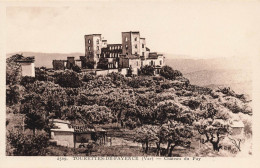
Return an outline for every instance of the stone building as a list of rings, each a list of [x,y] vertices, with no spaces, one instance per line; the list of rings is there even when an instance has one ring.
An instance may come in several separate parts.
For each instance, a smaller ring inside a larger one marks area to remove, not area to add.
[[[100,55],[101,57],[101,52],[102,44],[104,45],[106,44],[104,40],[102,43],[101,34],[91,34],[89,35],[85,35],[85,56],[87,57],[87,61],[92,62],[94,62],[94,68],[97,68],[97,64],[99,61]]]
[[[21,56],[21,57],[18,58],[20,59],[17,59],[14,61],[20,63],[22,71],[22,76],[28,76],[35,77],[35,63],[34,65],[35,57],[33,56],[29,57],[25,57]]]
[[[56,144],[56,145],[68,147],[73,148],[78,148],[81,144],[88,143],[91,141],[99,142],[100,145],[105,144],[107,139],[107,134],[106,130],[103,129],[98,127],[94,127],[90,128],[89,126],[85,125],[75,125],[66,120],[55,119],[51,119],[49,122],[53,124],[53,128],[51,130],[50,128],[51,136],[50,142],[52,142]]]
[[[53,60],[52,65],[53,63],[53,69],[56,70],[65,70],[66,65],[67,61],[65,60]]]
[[[81,68],[84,66],[82,65],[86,66],[85,56],[80,56],[80,59],[75,59],[75,57],[67,57],[67,60],[53,60],[52,65],[53,63],[53,70],[59,70],[72,69],[72,67],[77,66]]]
[[[51,133],[51,142],[55,142],[58,145],[68,147],[74,147],[74,128],[72,128],[69,121],[62,120],[58,119],[54,119],[49,121],[52,122],[54,126],[50,131]]]
[[[93,34],[85,35],[85,56],[80,56],[80,60],[74,60],[74,57],[69,57],[64,63],[65,68],[71,69],[71,67],[76,65],[83,69],[92,69],[100,71],[101,70],[117,70],[121,72],[121,69],[132,69],[135,74],[137,74],[138,70],[146,65],[153,66],[155,70],[155,74],[159,74],[161,67],[164,66],[164,56],[155,52],[150,52],[150,49],[146,45],[146,39],[141,37],[139,31],[131,31],[127,32],[122,32],[122,44],[110,44],[102,38],[101,34]],[[64,69],[62,66],[62,62],[60,59],[59,61],[55,60],[53,64],[55,70],[60,69]]]

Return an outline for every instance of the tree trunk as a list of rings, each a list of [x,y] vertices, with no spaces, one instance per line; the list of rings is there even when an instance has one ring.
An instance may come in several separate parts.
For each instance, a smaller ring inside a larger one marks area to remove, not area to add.
[[[215,151],[219,151],[219,149],[223,146],[219,146],[219,142],[211,142],[213,146],[213,150]]]
[[[148,151],[148,147],[149,149],[148,145],[148,141],[144,144],[146,144],[145,152],[147,155]]]
[[[172,143],[168,142],[166,153],[166,155],[169,153],[169,149],[171,144]]]
[[[172,157],[172,152],[175,147],[176,146],[178,145],[173,145],[173,147],[172,145],[168,154],[168,157]]]
[[[157,148],[156,155],[159,156],[160,156],[160,142],[157,142],[156,144]]]

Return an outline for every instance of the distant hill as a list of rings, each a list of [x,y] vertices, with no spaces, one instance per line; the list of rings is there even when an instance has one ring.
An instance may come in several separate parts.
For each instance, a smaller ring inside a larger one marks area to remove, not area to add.
[[[242,93],[247,94],[251,97],[252,87],[252,80],[251,61],[250,59],[239,57],[232,57],[228,58],[223,58],[201,59],[192,59],[188,58],[182,59],[178,58],[174,59],[166,59],[166,64],[170,66],[174,69],[180,70],[184,75],[184,76],[190,80],[191,84],[213,88],[213,89],[222,86],[230,87],[238,93]],[[167,58],[167,54],[166,57]]]

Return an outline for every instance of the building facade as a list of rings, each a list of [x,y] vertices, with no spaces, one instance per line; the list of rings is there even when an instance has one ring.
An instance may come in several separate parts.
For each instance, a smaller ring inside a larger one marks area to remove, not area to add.
[[[101,34],[92,34],[88,35],[85,35],[85,56],[87,57],[87,61],[90,62],[94,62],[94,68],[97,68],[97,64],[101,55],[101,53],[102,43],[104,47],[106,45],[105,41],[102,41],[101,36]]]
[[[106,39],[105,41],[101,34],[93,34],[85,35],[85,56],[80,56],[80,60],[74,60],[74,57],[68,57],[67,61],[62,62],[62,60],[54,60],[53,62],[54,70],[63,69],[69,69],[76,65],[83,69],[107,70],[117,69],[121,70],[122,69],[129,69],[131,68],[133,72],[137,74],[138,70],[139,69],[145,66],[153,66],[155,70],[155,74],[158,74],[162,66],[164,66],[164,56],[155,52],[150,52],[150,49],[146,45],[146,39],[141,37],[139,31],[131,31],[127,32],[122,32],[122,44],[109,44]]]

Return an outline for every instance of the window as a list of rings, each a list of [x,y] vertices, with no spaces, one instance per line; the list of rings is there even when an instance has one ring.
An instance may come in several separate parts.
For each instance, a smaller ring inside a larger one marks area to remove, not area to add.
[[[125,54],[128,55],[128,53]]]
[[[135,37],[135,41],[137,41],[137,37]]]
[[[88,48],[89,52],[91,48],[90,49],[90,45]]]
[[[125,48],[128,49],[128,45],[125,45]]]
[[[135,55],[137,55],[137,52],[135,52]]]
[[[128,40],[127,36],[125,39],[126,43]]]
[[[160,65],[162,65],[162,60],[160,60]]]
[[[142,52],[142,56],[144,56],[144,52]]]
[[[135,45],[135,48],[137,48],[137,45]]]
[[[100,58],[100,56],[101,55],[97,54],[97,57]]]
[[[97,39],[97,44],[99,44],[99,39]]]
[[[97,46],[97,50],[99,50],[99,46]]]
[[[142,48],[144,48],[144,44],[142,44]]]
[[[136,63],[138,67],[138,60]]]
[[[153,61],[151,61],[151,65],[153,65]]]
[[[88,41],[89,45],[91,42],[90,38]]]

